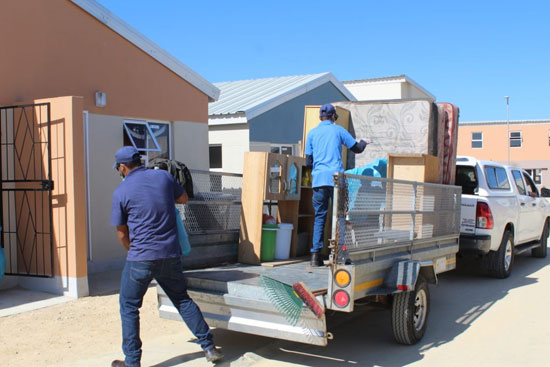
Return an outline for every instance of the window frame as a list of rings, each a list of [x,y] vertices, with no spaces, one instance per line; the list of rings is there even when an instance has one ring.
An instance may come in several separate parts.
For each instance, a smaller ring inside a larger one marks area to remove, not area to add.
[[[483,132],[472,132],[471,135],[471,148],[474,149],[482,149],[483,147]],[[481,138],[479,139],[474,139],[474,134],[480,134]],[[475,143],[480,143],[480,145],[479,147],[475,147],[474,144]]]
[[[521,148],[522,146],[523,139],[522,132],[520,131],[510,131],[509,138],[509,144],[510,148]],[[518,141],[519,143],[519,145],[515,146],[516,145],[512,145],[512,141]],[[512,134],[516,134],[515,133],[519,134],[519,137],[512,137]]]
[[[291,153],[287,155],[294,155],[294,146],[291,144],[271,144],[270,147],[270,151],[271,153],[280,154],[285,154],[287,153],[282,153],[282,149],[283,147],[292,149],[291,150]],[[278,148],[278,152],[273,152],[273,148]]]
[[[512,170],[512,174],[514,181],[515,184],[519,194],[525,196],[527,196],[527,189],[524,181],[522,172],[519,170]],[[521,183],[521,189],[518,185],[518,179]],[[520,176],[518,178],[516,175],[516,174]]]
[[[542,185],[542,169],[538,168],[535,168],[531,169],[525,169],[525,170],[532,179],[536,185]]]
[[[172,159],[172,122],[149,120],[145,120],[123,119],[123,132],[125,132],[129,139],[131,144],[140,152],[142,158],[145,162],[146,166],[149,162],[149,152],[163,152],[154,134],[150,124],[162,125],[166,125],[168,128],[168,144],[167,151],[169,159]],[[156,146],[155,148],[150,148],[142,149],[136,146],[135,142],[129,131],[128,132],[129,128],[126,123],[142,125],[146,126],[147,130]]]

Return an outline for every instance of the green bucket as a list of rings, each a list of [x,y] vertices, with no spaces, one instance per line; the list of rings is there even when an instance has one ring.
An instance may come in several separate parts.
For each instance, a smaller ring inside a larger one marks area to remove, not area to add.
[[[276,240],[277,233],[278,229],[278,225],[274,224],[264,224],[262,227],[261,243],[260,260],[263,261],[272,261],[274,260]]]

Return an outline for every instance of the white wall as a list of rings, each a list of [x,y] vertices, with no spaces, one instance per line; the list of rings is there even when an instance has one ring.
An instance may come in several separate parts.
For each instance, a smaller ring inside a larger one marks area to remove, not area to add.
[[[241,174],[243,171],[244,153],[250,151],[249,134],[249,128],[248,124],[237,124],[231,125],[210,126],[208,136],[210,145],[222,145],[222,169],[217,169],[215,170],[229,173],[237,173]]]
[[[207,123],[201,123],[177,121],[172,124],[172,134],[173,158],[182,162],[190,168],[194,169],[209,170],[209,153],[208,146],[209,136]]]
[[[355,97],[359,101],[377,100],[396,99],[401,99],[402,97],[401,82],[397,81],[395,82],[390,82],[378,83],[374,82],[366,83],[357,83],[345,84],[345,86]]]
[[[402,83],[402,97],[400,98],[407,99],[426,99],[426,98],[434,102],[434,98],[429,95],[425,93],[420,89],[413,85],[409,83]]]

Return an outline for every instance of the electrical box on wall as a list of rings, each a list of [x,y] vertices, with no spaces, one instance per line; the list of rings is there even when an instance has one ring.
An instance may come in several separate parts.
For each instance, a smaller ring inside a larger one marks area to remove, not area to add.
[[[95,93],[95,103],[97,107],[105,107],[106,105],[106,94],[105,92],[97,91]]]

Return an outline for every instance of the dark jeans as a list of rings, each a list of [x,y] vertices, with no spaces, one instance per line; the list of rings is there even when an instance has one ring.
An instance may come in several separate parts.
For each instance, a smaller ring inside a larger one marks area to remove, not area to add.
[[[142,305],[143,298],[153,277],[163,289],[179,312],[188,327],[197,338],[203,350],[208,350],[214,347],[213,338],[199,308],[187,294],[187,286],[182,270],[182,265],[179,257],[150,261],[127,261],[122,274],[120,296],[120,310],[122,323],[123,351],[126,357],[125,362],[127,366],[140,366],[142,344],[139,335],[139,309]]]
[[[317,252],[321,251],[324,245],[324,234],[325,226],[329,204],[329,200],[333,198],[334,187],[330,186],[322,186],[320,187],[313,188],[312,202],[315,213],[313,236],[313,244],[311,252]]]

